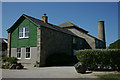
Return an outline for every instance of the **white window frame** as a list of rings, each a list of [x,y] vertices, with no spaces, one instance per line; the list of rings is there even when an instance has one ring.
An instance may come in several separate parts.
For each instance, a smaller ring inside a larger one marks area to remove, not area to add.
[[[25,59],[31,59],[31,48],[30,47],[26,47],[25,50]],[[30,53],[29,51],[30,55],[30,58],[26,58],[26,48],[30,48]]]
[[[23,28],[19,28],[19,38],[23,38]],[[22,29],[22,32],[20,32],[20,29]],[[22,34],[22,37],[20,37],[20,34]]]
[[[27,27],[23,27],[22,29],[23,29],[23,32],[19,32],[19,35],[20,35],[20,33],[22,33],[23,35],[22,37],[19,36],[19,37],[21,39],[21,38],[29,38],[29,30],[27,31],[28,32],[28,36],[27,37],[25,36],[25,28],[27,28]],[[29,28],[29,27],[28,28]]]
[[[21,55],[22,49],[21,48],[17,48],[16,51],[16,55],[17,59],[21,59]],[[18,52],[18,49],[20,49],[20,57],[17,56]]]

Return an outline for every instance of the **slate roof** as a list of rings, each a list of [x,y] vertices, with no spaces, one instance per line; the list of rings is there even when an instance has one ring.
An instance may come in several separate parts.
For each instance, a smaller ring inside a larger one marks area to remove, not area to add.
[[[79,37],[70,31],[66,29],[64,29],[60,27],[49,23],[45,23],[41,20],[37,19],[27,15],[23,14],[24,16],[36,24],[44,27],[52,29],[58,31],[68,34],[74,36]]]
[[[64,28],[69,28],[74,27],[78,29],[79,30],[84,31],[82,32],[86,33],[86,35],[87,35],[95,39],[99,40],[101,40],[89,34],[88,35],[88,31],[85,30],[70,22],[68,22],[58,25],[60,27],[66,29]]]
[[[58,25],[59,27],[66,28],[74,27],[78,29],[79,30],[84,31],[82,32],[87,33],[89,32],[85,30],[72,23],[71,22],[68,22]]]
[[[25,17],[26,18],[35,24],[38,25],[48,28],[58,31],[68,34],[74,36],[78,37],[78,36],[66,29],[64,29],[58,26],[48,23],[44,23],[43,21],[30,16],[23,14],[13,25],[19,21],[21,17]],[[12,26],[7,30],[8,32],[12,30],[13,26]]]
[[[14,25],[23,17],[27,18],[29,20],[35,24],[38,25],[48,28],[58,31],[62,32],[66,34],[67,34],[78,37],[76,34],[75,34],[72,32],[66,29],[66,28],[73,27],[78,28],[76,29],[81,30],[86,33],[86,35],[90,36],[90,37],[100,40],[98,38],[91,36],[93,35],[87,34],[89,32],[81,28],[70,22],[67,22],[57,26],[49,23],[44,23],[43,21],[33,17],[23,14],[13,25]],[[13,26],[12,26],[7,30],[8,32],[12,30]],[[79,37],[79,38],[83,38],[81,37]]]

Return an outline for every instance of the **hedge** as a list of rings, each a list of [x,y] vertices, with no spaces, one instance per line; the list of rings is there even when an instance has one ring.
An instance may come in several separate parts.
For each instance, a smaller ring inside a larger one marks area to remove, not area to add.
[[[87,49],[85,50],[80,50],[76,51],[76,55],[78,60],[82,63],[86,64],[87,65],[89,70],[107,70],[105,69],[110,70],[116,70],[120,71],[120,49]]]

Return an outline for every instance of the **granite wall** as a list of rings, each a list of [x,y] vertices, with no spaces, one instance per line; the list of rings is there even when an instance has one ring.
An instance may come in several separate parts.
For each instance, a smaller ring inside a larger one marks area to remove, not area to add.
[[[72,36],[61,32],[50,29],[48,28],[43,27],[39,28],[41,29],[41,48],[40,57],[41,65],[45,65],[46,58],[50,55],[54,54],[58,54],[59,53],[64,54],[73,55],[72,40]]]

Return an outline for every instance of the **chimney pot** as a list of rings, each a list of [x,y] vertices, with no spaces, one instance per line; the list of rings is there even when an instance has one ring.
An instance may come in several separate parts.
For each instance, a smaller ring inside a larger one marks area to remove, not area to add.
[[[44,13],[44,16],[46,16],[46,13]]]
[[[45,12],[43,17],[42,15],[42,20],[44,23],[48,23],[48,16],[47,18],[46,14]]]

